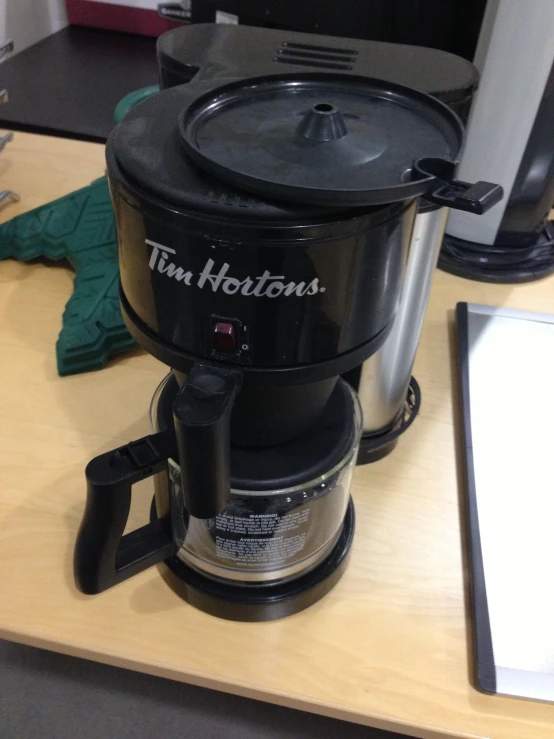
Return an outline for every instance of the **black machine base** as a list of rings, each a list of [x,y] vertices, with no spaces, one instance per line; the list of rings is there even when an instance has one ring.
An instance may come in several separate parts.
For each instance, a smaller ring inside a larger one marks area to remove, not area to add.
[[[212,615],[229,620],[254,622],[272,620],[291,615],[305,609],[319,600],[331,590],[341,577],[347,565],[355,527],[355,513],[352,499],[350,499],[341,534],[331,553],[315,568],[303,576],[284,584],[252,586],[244,587],[223,584],[200,574],[174,556],[161,565],[164,579],[182,598],[195,607]],[[156,518],[155,506],[153,502],[151,517]]]
[[[359,466],[373,463],[379,461],[387,456],[394,450],[398,443],[398,435],[390,439],[391,433],[387,432],[388,433],[376,435],[370,434],[366,435],[362,435],[356,464]]]
[[[438,262],[438,268],[454,275],[478,281],[503,284],[513,284],[534,281],[554,273],[554,223],[548,222],[538,236],[534,244],[527,246],[484,245],[459,239],[449,235],[445,235]]]
[[[410,427],[418,413],[421,403],[421,391],[417,380],[412,376],[410,382],[403,411],[390,427],[374,433],[364,433],[361,438],[357,461],[357,465],[363,465],[373,463],[382,459],[392,452],[398,443],[399,437]]]

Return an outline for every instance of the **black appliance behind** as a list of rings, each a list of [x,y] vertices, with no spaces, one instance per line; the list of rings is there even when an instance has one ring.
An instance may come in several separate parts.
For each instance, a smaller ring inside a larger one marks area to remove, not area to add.
[[[217,10],[238,16],[240,24],[321,34],[346,36],[361,39],[425,46],[447,51],[472,60],[487,0],[424,0],[366,0],[362,3],[352,0],[335,1],[331,0],[306,5],[292,0],[194,0],[192,7],[192,23],[215,22]]]
[[[494,3],[490,2],[480,36],[475,61],[482,71],[481,85],[473,105],[465,149],[457,172],[461,178],[468,178],[486,162],[491,177],[503,184],[507,194],[501,206],[486,219],[477,221],[457,215],[449,218],[438,266],[444,270],[469,279],[508,284],[537,280],[554,272],[554,224],[548,217],[554,202],[554,147],[551,140],[554,123],[554,48],[550,42],[553,28],[547,24],[540,3]]]
[[[450,53],[434,49],[397,44],[262,28],[256,28],[255,33],[248,26],[217,24],[198,24],[176,30],[159,38],[157,48],[161,89],[191,81],[193,78],[206,80],[257,76],[307,71],[352,74],[375,78],[407,86],[433,95],[448,104],[465,122],[479,78],[478,70],[468,61]]]

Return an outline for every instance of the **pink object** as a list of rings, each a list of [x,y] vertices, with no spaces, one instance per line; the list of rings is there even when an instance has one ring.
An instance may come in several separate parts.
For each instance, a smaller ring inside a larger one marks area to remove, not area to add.
[[[70,24],[87,26],[152,36],[157,36],[182,24],[176,23],[160,17],[156,11],[157,2],[129,0],[129,4],[125,4],[121,1],[116,3],[106,2],[99,2],[95,0],[66,0],[67,11]]]

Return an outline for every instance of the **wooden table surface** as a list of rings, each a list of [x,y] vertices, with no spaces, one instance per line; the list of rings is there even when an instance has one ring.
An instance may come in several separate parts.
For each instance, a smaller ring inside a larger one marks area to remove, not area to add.
[[[358,524],[351,561],[344,577],[331,593],[308,610],[280,621],[256,624],[228,622],[205,614],[187,605],[166,585],[155,567],[99,596],[86,597],[75,590],[72,572],[73,544],[85,501],[84,467],[92,456],[147,433],[147,408],[154,389],[167,369],[140,349],[113,360],[103,371],[63,378],[57,376],[54,348],[64,305],[71,293],[72,272],[62,265],[22,264],[10,260],[0,263],[0,635],[6,639],[420,737],[489,737],[493,739],[529,739],[554,736],[554,705],[480,694],[471,684],[471,652],[460,510],[464,491],[457,474],[457,436],[454,425],[452,321],[455,304],[459,299],[554,313],[554,278],[522,286],[497,286],[467,281],[437,272],[415,370],[424,394],[421,415],[390,458],[356,471],[353,484]],[[0,157],[0,183],[21,194],[21,203],[4,208],[1,221],[83,186],[102,173],[104,163],[101,145],[17,133]],[[144,483],[133,506],[130,527],[145,522],[152,491]]]

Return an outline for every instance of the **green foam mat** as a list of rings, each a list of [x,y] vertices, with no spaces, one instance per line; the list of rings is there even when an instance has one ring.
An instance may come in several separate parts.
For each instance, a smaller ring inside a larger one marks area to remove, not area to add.
[[[57,368],[61,376],[102,368],[110,357],[135,345],[123,322],[120,311],[118,291],[119,275],[116,232],[107,179],[103,177],[90,185],[52,202],[23,214],[0,226],[0,260],[11,258],[25,262],[43,257],[55,261],[66,259],[75,270],[74,291],[64,310],[61,330],[56,346]]]

